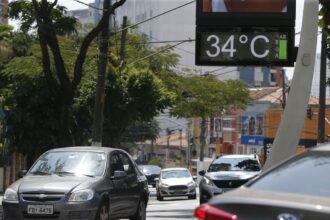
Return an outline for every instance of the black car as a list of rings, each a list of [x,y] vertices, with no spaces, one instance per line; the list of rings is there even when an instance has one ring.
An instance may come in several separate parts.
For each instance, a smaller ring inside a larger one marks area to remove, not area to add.
[[[276,165],[265,171],[255,179],[241,187],[232,191],[216,196],[206,203],[195,209],[195,220],[223,219],[238,220],[253,220],[257,219],[268,220],[330,220],[330,175],[328,175],[330,168],[330,143],[326,145],[314,148],[294,156],[281,163]]]
[[[226,155],[220,156],[213,160],[209,167],[207,171],[201,171],[198,173],[204,177],[201,180],[199,185],[200,193],[200,203],[206,202],[215,195],[221,194],[227,191],[231,190],[240,186],[244,184],[256,176],[260,174],[261,170],[261,165],[258,159],[257,155],[252,154],[250,155]]]
[[[92,220],[106,220],[112,218],[116,219],[121,218],[127,218],[137,220],[146,220],[146,208],[149,197],[149,192],[146,178],[139,170],[137,166],[128,153],[119,149],[103,147],[69,147],[55,149],[48,151],[39,157],[39,158],[25,175],[20,179],[15,182],[6,189],[2,203],[4,212],[4,220],[45,219],[54,219],[65,220],[69,219]]]
[[[148,181],[148,184],[153,186],[154,187],[156,186],[156,182],[155,179],[160,177],[161,169],[159,166],[153,165],[139,165],[139,169],[143,172],[146,177]]]

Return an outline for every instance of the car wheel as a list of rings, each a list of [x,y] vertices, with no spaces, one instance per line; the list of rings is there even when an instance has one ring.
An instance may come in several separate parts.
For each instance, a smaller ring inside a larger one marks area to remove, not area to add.
[[[159,201],[163,201],[163,198],[160,194],[158,190],[157,193],[157,200]]]
[[[142,200],[141,200],[137,209],[135,216],[134,216],[128,219],[133,220],[146,220],[146,205],[144,201]]]
[[[97,212],[96,219],[97,220],[109,220],[109,207],[107,202],[102,202]]]
[[[196,199],[196,195],[197,194],[188,196],[188,199]]]

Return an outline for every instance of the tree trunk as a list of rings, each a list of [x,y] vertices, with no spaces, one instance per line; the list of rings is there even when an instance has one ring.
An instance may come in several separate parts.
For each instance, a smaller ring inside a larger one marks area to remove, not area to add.
[[[60,147],[72,146],[74,142],[70,130],[70,121],[72,117],[72,113],[71,109],[73,100],[72,96],[67,94],[63,94],[66,92],[59,91],[57,95],[56,93],[57,98],[55,102],[58,118],[59,120],[57,126],[57,135],[59,148]]]

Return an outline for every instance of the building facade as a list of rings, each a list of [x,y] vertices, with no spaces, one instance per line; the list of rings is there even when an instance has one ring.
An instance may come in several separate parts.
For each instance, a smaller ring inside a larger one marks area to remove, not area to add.
[[[8,0],[0,0],[0,23],[3,23],[8,24],[8,20],[9,19],[5,18],[4,14],[5,15],[8,9]]]

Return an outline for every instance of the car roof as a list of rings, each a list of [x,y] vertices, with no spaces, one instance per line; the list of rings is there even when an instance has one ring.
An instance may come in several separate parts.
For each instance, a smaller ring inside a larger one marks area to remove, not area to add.
[[[323,144],[319,145],[316,147],[309,148],[309,150],[314,151],[330,151],[330,144],[328,143]]]
[[[222,155],[217,158],[256,158],[256,155],[254,154],[233,154],[231,155]]]
[[[177,170],[189,170],[186,168],[164,168],[166,169],[162,169],[162,171],[166,171]]]
[[[73,147],[69,147],[55,148],[50,150],[47,152],[52,152],[69,151],[84,151],[99,152],[103,152],[108,153],[116,150],[123,151],[123,150],[116,148],[105,147],[95,146],[71,146]]]

